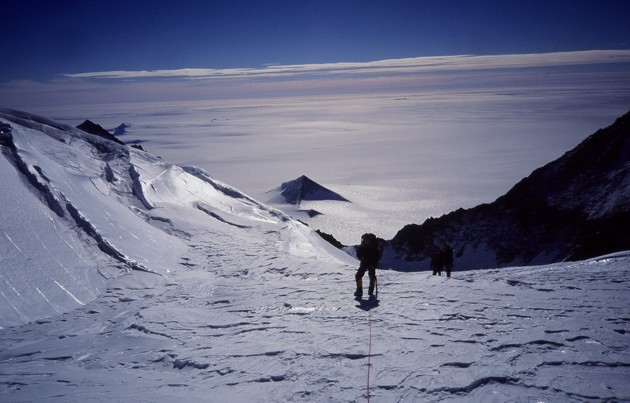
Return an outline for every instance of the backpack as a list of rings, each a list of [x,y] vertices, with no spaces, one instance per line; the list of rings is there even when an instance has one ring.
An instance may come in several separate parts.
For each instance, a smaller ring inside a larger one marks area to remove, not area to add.
[[[376,243],[377,239],[377,237],[372,233],[366,233],[362,235],[361,240],[362,242],[368,240],[368,239],[375,243]]]
[[[361,240],[362,245],[364,241],[370,240],[373,250],[375,250],[377,255],[376,260],[380,260],[381,256],[382,256],[384,247],[383,243],[379,241],[375,234],[371,233],[366,233],[362,235]]]

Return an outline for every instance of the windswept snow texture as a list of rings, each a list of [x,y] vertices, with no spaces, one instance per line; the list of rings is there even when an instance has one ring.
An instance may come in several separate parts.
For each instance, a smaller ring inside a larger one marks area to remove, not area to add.
[[[93,302],[61,317],[4,330],[0,335],[0,401],[128,401],[341,402],[380,401],[502,402],[511,401],[577,402],[626,401],[630,398],[630,317],[627,304],[630,287],[630,255],[560,265],[455,273],[451,279],[420,273],[379,272],[380,286],[378,306],[367,311],[351,298],[353,271],[338,265],[278,252],[268,238],[245,236],[242,229],[231,227],[220,237],[195,236],[197,259],[188,270],[180,270],[160,285],[146,282],[156,278],[140,271],[111,285],[105,294]]]
[[[379,270],[379,296],[374,302],[352,300],[356,261],[323,241],[307,227],[229,187],[200,170],[167,164],[151,155],[33,116],[5,110],[0,116],[2,218],[0,284],[3,298],[0,335],[0,402],[47,401],[153,401],[317,402],[398,401],[488,402],[521,401],[630,401],[630,252],[585,261],[544,266],[456,272],[449,279],[428,274]]]

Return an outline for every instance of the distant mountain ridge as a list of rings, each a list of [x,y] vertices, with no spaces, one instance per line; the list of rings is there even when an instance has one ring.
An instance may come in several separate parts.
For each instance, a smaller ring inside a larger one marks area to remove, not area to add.
[[[427,268],[430,254],[442,244],[449,243],[455,251],[455,265],[463,269],[551,263],[567,260],[578,260],[620,250],[630,249],[630,111],[606,129],[600,129],[562,157],[534,171],[493,203],[485,204],[466,210],[460,209],[438,218],[430,218],[421,225],[411,224],[404,227],[388,243],[387,260],[392,267],[408,270],[422,270]]]
[[[126,144],[120,140],[114,135],[105,129],[101,126],[89,120],[86,120],[76,127],[87,133],[99,136],[106,139],[122,145]]]
[[[294,205],[299,205],[304,200],[308,200],[312,201],[319,200],[333,200],[349,202],[350,201],[339,194],[320,185],[306,176],[302,175],[294,180],[282,183],[280,187],[275,189],[275,190],[279,191],[285,202]]]

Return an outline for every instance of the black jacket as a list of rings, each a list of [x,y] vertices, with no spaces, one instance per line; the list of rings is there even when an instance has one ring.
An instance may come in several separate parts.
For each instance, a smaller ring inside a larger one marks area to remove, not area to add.
[[[373,267],[377,266],[381,256],[378,246],[375,242],[369,245],[363,243],[357,247],[357,257],[360,261],[362,266]]]

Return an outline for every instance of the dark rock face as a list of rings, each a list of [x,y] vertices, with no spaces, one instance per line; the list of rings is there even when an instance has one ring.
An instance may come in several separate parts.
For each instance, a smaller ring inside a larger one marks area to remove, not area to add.
[[[126,144],[121,141],[101,126],[89,120],[85,120],[84,122],[77,126],[77,128],[87,133],[99,136],[108,140],[110,140],[122,145]]]
[[[325,240],[334,246],[340,249],[341,249],[345,246],[340,242],[331,234],[326,233],[319,230],[315,231]]]
[[[412,224],[404,227],[388,243],[393,253],[392,266],[424,262],[436,248],[445,243],[450,244],[455,251],[455,264],[468,269],[514,265],[543,264],[567,260],[583,259],[630,248],[630,111],[607,128],[599,130],[560,158],[534,171],[493,203],[481,205],[467,210],[460,209],[438,218],[430,218],[421,225]]]

